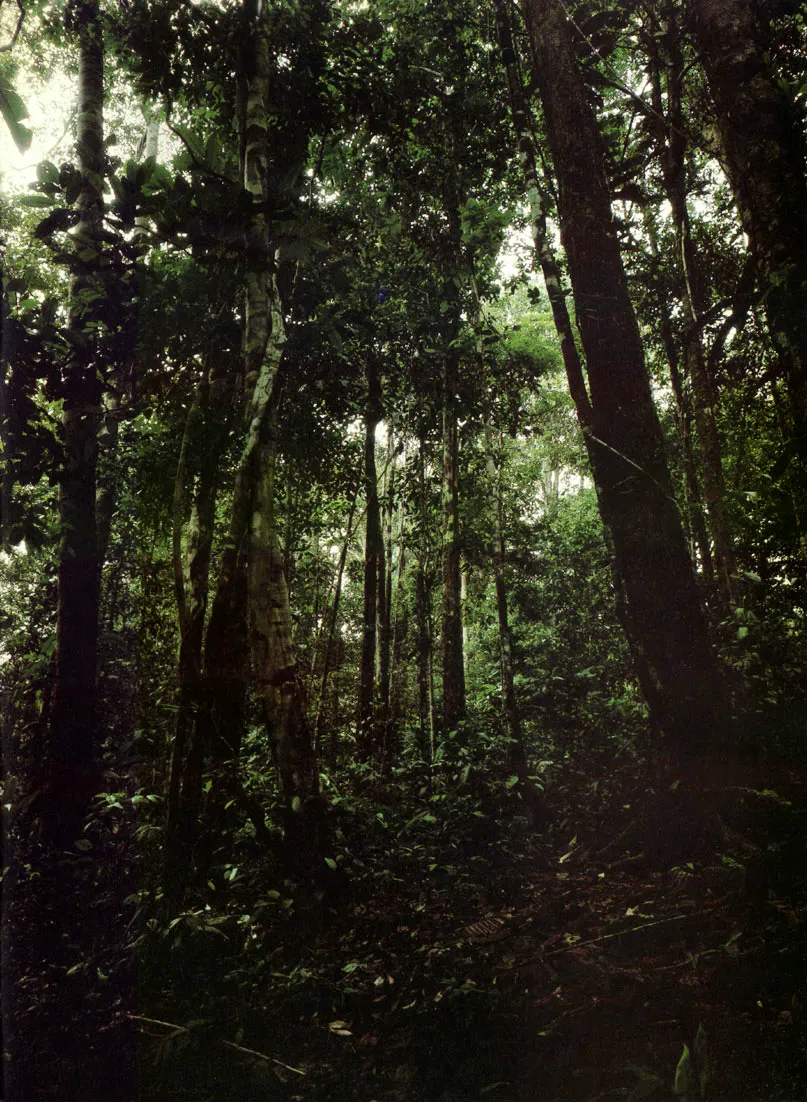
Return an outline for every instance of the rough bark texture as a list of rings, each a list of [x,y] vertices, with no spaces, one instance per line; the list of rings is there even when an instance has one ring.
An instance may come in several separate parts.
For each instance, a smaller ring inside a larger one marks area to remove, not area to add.
[[[803,463],[807,454],[807,302],[804,291],[807,280],[807,182],[805,178],[805,139],[800,116],[789,94],[778,81],[766,51],[768,30],[757,18],[758,7],[747,0],[694,0],[696,35],[716,109],[724,162],[759,271],[769,324],[774,339],[783,351],[797,445]]]
[[[98,308],[93,297],[100,288],[100,267],[89,262],[72,280],[70,306],[73,355],[66,368],[62,422],[63,462],[59,499],[59,542],[56,674],[50,736],[50,754],[59,794],[52,802],[51,829],[64,836],[77,832],[99,776],[94,760],[99,749],[96,725],[96,673],[98,644],[99,566],[95,512],[98,440],[101,412],[101,364],[97,363],[93,336],[89,327]],[[85,2],[79,10],[79,71],[78,160],[83,179],[78,201],[79,221],[75,234],[76,249],[100,254],[103,204],[99,183],[103,170],[103,34],[97,3]]]
[[[709,643],[692,568],[666,464],[663,442],[611,213],[610,200],[597,124],[577,64],[564,10],[552,0],[527,0],[526,9],[549,143],[558,180],[561,232],[572,282],[578,326],[586,359],[591,408],[588,436],[602,517],[611,534],[620,610],[637,659],[638,671],[654,722],[667,737],[671,749],[683,759],[695,756],[709,745],[722,719],[721,680]]]

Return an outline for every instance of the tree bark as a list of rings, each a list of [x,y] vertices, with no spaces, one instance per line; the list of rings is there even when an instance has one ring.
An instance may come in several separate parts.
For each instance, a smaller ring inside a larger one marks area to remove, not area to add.
[[[78,204],[79,221],[74,235],[76,252],[86,251],[96,259],[84,261],[72,280],[70,296],[70,326],[72,355],[66,369],[62,421],[63,465],[59,497],[58,597],[55,682],[50,734],[50,755],[59,796],[51,801],[50,827],[62,842],[69,842],[78,832],[100,776],[96,705],[99,597],[99,562],[95,511],[99,428],[101,417],[101,365],[97,360],[93,328],[104,293],[99,259],[102,242],[104,147],[103,142],[103,71],[104,51],[102,25],[97,2],[85,0],[78,11],[79,101],[77,151],[82,181]]]
[[[425,474],[424,441],[422,436],[419,443],[418,466],[418,484],[420,512],[419,524],[420,535],[417,558],[415,612],[417,625],[417,646],[419,725],[421,745],[424,760],[430,764],[433,762],[436,749],[435,726],[433,659],[431,620],[431,589],[428,578],[427,561],[429,555],[428,540],[428,517]]]
[[[682,83],[683,63],[673,11],[668,16],[666,42],[669,55],[666,61],[667,112],[665,117],[658,66],[652,66],[653,105],[660,120],[660,152],[666,193],[671,206],[676,237],[681,303],[687,328],[684,340],[684,354],[692,390],[692,401],[700,458],[705,501],[713,544],[713,559],[717,577],[721,611],[724,617],[730,615],[735,605],[736,560],[727,511],[721,444],[715,416],[717,398],[701,337],[701,320],[707,306],[706,298],[692,237],[686,191],[686,136],[682,105]]]
[[[189,869],[187,862],[191,849],[199,804],[204,753],[202,739],[195,739],[194,730],[203,701],[202,659],[219,466],[227,442],[229,419],[226,414],[231,394],[230,382],[222,366],[214,363],[201,383],[187,418],[175,482],[173,528],[174,576],[180,634],[178,669],[179,693],[173,740],[166,812],[165,892],[171,909],[175,908]],[[187,549],[183,562],[182,543],[182,524],[184,508],[184,491],[190,453],[201,457],[186,535]]]
[[[323,720],[328,682],[331,666],[331,660],[341,598],[344,573],[348,552],[353,533],[353,523],[358,497],[357,491],[353,496],[348,517],[344,541],[341,548],[334,588],[334,595],[329,617],[327,634],[324,648],[314,724],[314,752],[319,752],[323,728]]]
[[[518,778],[518,794],[524,806],[530,827],[537,826],[543,817],[544,803],[539,791],[530,778],[524,742],[521,715],[516,694],[511,632],[509,622],[505,568],[506,557],[501,469],[501,458],[497,466],[493,448],[492,433],[488,428],[486,466],[489,486],[493,496],[493,538],[491,542],[491,560],[493,568],[498,622],[503,713],[508,737],[507,763],[512,775]]]
[[[377,692],[376,670],[379,626],[379,603],[383,604],[385,588],[384,549],[376,461],[376,430],[381,418],[381,389],[377,363],[371,351],[367,361],[367,401],[365,415],[364,489],[365,495],[365,528],[362,638],[358,701],[358,747],[360,756],[365,760],[371,760],[380,750],[376,716]]]
[[[638,663],[638,673],[654,722],[683,766],[707,751],[724,721],[721,679],[708,639],[694,575],[668,473],[660,425],[653,402],[638,327],[629,294],[613,220],[599,132],[586,89],[581,78],[564,9],[552,0],[526,0],[526,15],[534,52],[534,68],[543,104],[548,140],[558,182],[561,233],[571,276],[578,326],[585,355],[590,395],[590,452],[603,519],[611,534],[620,611]]]
[[[710,605],[714,600],[715,578],[712,550],[705,523],[703,503],[692,437],[692,403],[688,392],[685,388],[667,295],[663,287],[657,286],[655,295],[659,318],[659,331],[670,373],[671,385],[676,405],[676,428],[682,454],[684,489],[685,517],[689,527],[688,535],[693,555],[700,564],[706,591]],[[647,204],[643,211],[644,223],[654,260],[658,266],[662,265],[652,212]]]
[[[701,57],[715,105],[725,167],[758,270],[771,334],[783,357],[795,431],[794,441],[803,466],[807,459],[807,308],[803,291],[807,281],[807,181],[805,177],[805,138],[799,112],[791,98],[778,81],[767,54],[768,32],[758,18],[759,8],[748,0],[694,0],[695,28]]]
[[[465,684],[463,648],[461,587],[461,556],[459,526],[459,451],[457,406],[458,356],[454,350],[448,350],[444,363],[442,422],[443,448],[442,483],[442,619],[441,644],[442,674],[442,720],[445,733],[454,730],[465,715]]]

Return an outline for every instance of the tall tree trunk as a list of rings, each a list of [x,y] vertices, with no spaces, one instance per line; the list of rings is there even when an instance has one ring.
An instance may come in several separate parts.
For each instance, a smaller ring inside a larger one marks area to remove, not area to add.
[[[684,340],[684,353],[692,390],[692,399],[706,505],[713,544],[713,554],[722,614],[727,617],[734,608],[736,563],[732,536],[727,514],[721,443],[715,417],[717,399],[701,337],[701,319],[708,305],[692,238],[686,191],[686,136],[682,105],[682,83],[683,65],[674,13],[668,15],[666,42],[669,53],[666,66],[667,113],[664,117],[660,75],[656,66],[652,69],[653,103],[659,119],[665,119],[660,128],[661,159],[667,197],[672,209],[676,238],[681,303],[687,328]]]
[[[422,436],[419,443],[418,466],[418,483],[420,514],[420,538],[417,553],[416,592],[415,608],[417,627],[417,646],[419,725],[421,746],[424,759],[429,763],[433,762],[436,749],[435,728],[433,660],[431,620],[431,594],[427,571],[428,547],[428,515],[426,493],[424,441]]]
[[[225,784],[246,805],[233,765],[239,754],[250,673],[258,691],[270,739],[287,836],[289,858],[306,864],[319,836],[318,772],[307,721],[303,684],[294,660],[287,590],[273,510],[275,455],[272,424],[275,385],[285,339],[282,305],[273,271],[275,266],[266,214],[268,102],[270,67],[269,24],[264,13],[249,15],[245,4],[250,58],[244,66],[245,85],[240,105],[243,186],[254,198],[247,234],[243,359],[246,405],[245,437],[235,474],[230,520],[204,644],[203,700],[185,761],[181,800],[188,830],[197,821],[201,805],[203,764],[209,756],[222,763]],[[262,817],[249,810],[258,831]]]
[[[95,505],[99,568],[103,568],[111,532],[112,522],[118,498],[118,488],[114,460],[117,450],[121,416],[134,391],[138,363],[141,357],[140,336],[136,308],[132,310],[130,355],[113,367],[103,397],[103,411],[101,431],[99,435],[100,451],[100,471],[102,475],[98,480]],[[146,124],[144,135],[138,148],[138,159],[156,159],[159,151],[159,115],[149,106],[141,102],[141,108]],[[137,218],[134,236],[138,246],[132,281],[132,293],[139,299],[145,279],[144,261],[147,251],[147,219]]]
[[[487,429],[487,456],[486,463],[489,487],[493,494],[494,530],[491,546],[491,560],[493,566],[499,635],[500,663],[503,709],[508,738],[508,766],[512,774],[518,778],[518,791],[531,826],[537,826],[543,816],[544,804],[540,793],[530,778],[524,743],[520,711],[516,694],[511,634],[509,622],[505,560],[504,515],[501,470],[501,440],[499,444],[500,460],[497,466],[494,454],[492,431]]]
[[[334,588],[334,594],[328,622],[328,626],[324,649],[314,724],[314,748],[317,753],[321,743],[326,696],[335,636],[342,591],[344,572],[349,548],[353,533],[353,522],[358,499],[358,491],[353,496],[348,517],[345,536],[340,554]]]
[[[459,456],[457,394],[459,358],[455,350],[449,350],[445,356],[444,367],[442,421],[443,447],[442,483],[442,621],[441,644],[442,672],[442,719],[445,732],[454,730],[465,715],[465,684],[463,650],[461,586],[461,559],[459,525]]]
[[[378,586],[379,594],[377,614],[377,639],[378,715],[379,740],[382,758],[386,757],[390,717],[391,661],[393,610],[393,540],[392,525],[394,512],[395,478],[394,456],[395,448],[393,432],[390,425],[388,435],[382,510],[382,535],[383,541],[382,554],[383,568],[379,573]]]
[[[166,810],[167,818],[165,865],[165,888],[170,908],[175,908],[186,879],[196,819],[203,762],[202,741],[193,739],[196,719],[202,705],[202,659],[219,466],[227,445],[231,388],[224,365],[214,362],[202,381],[187,418],[175,481],[173,528],[173,565],[180,634],[178,669],[179,697],[175,722]],[[185,485],[190,454],[200,456],[200,462],[186,534],[187,547],[183,562],[182,535]]]
[[[402,703],[405,686],[406,673],[403,663],[404,649],[408,631],[408,624],[404,594],[405,590],[405,573],[407,557],[400,530],[396,574],[391,649],[390,678],[390,696],[389,715],[384,738],[384,765],[388,771],[395,761],[399,751],[399,721],[402,714]]]
[[[590,395],[590,450],[603,519],[610,531],[621,611],[634,651],[640,658],[639,674],[653,719],[683,768],[708,749],[724,722],[720,675],[708,638],[694,575],[668,473],[660,425],[653,402],[638,327],[630,299],[612,216],[599,132],[580,74],[564,9],[552,0],[526,0],[526,13],[550,146],[558,182],[561,232],[571,276],[578,325],[585,354]]]
[[[319,772],[307,710],[305,687],[292,642],[292,626],[282,549],[275,525],[274,501],[275,444],[270,433],[254,454],[256,483],[251,516],[249,558],[249,635],[253,679],[260,699],[263,720],[268,730],[283,818],[287,858],[300,872],[313,873],[325,845],[324,807],[320,798]],[[282,317],[279,298],[275,289],[272,336],[278,359],[282,332]]]
[[[376,714],[376,672],[379,594],[383,590],[384,564],[384,552],[376,461],[376,430],[381,417],[381,390],[377,362],[371,352],[367,361],[367,402],[365,416],[365,450],[364,459],[365,523],[363,620],[358,702],[358,746],[360,755],[365,761],[374,757],[379,748]]]
[[[555,255],[547,229],[547,218],[527,105],[518,70],[506,0],[494,0],[497,31],[507,83],[512,118],[517,138],[519,154],[530,208],[530,220],[535,251],[545,283],[555,326],[561,345],[561,352],[566,376],[590,457],[589,435],[592,413],[582,365],[575,340],[559,263]]]
[[[696,551],[710,605],[714,600],[715,575],[711,546],[705,524],[703,504],[692,438],[692,413],[690,396],[685,388],[667,295],[662,287],[657,286],[655,296],[659,319],[659,332],[670,372],[671,386],[675,400],[677,436],[681,447],[684,484],[683,494],[693,555]],[[650,207],[646,204],[643,211],[644,226],[650,243],[652,256],[659,267],[663,264],[658,247],[656,227]]]
[[[805,136],[799,110],[773,70],[768,53],[769,30],[760,23],[762,7],[745,0],[694,0],[695,26],[701,57],[715,104],[725,166],[758,269],[771,335],[782,351],[794,422],[796,448],[803,466],[807,460],[807,308],[803,291],[807,280],[807,180],[805,176]]]
[[[59,499],[58,602],[56,644],[56,675],[50,733],[50,755],[59,796],[51,802],[50,826],[56,836],[68,843],[77,833],[101,774],[96,760],[100,747],[96,725],[96,672],[98,648],[99,568],[95,507],[102,364],[98,362],[93,326],[105,293],[100,264],[86,261],[71,283],[70,320],[73,353],[66,369],[62,421],[63,463]],[[77,151],[82,181],[78,204],[79,221],[74,235],[76,252],[85,250],[98,259],[102,246],[103,201],[101,192],[104,167],[103,126],[103,71],[104,53],[102,24],[97,2],[87,0],[78,8],[79,100]]]
[[[11,539],[12,494],[14,482],[14,465],[12,461],[11,442],[9,431],[9,413],[7,393],[9,368],[12,354],[13,328],[10,318],[10,311],[4,270],[0,262],[0,453],[3,457],[2,471],[0,471],[0,545],[5,550]]]

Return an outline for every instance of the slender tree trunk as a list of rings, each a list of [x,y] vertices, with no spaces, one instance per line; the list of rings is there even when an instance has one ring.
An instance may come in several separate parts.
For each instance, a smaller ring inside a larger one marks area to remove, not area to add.
[[[201,384],[187,418],[175,482],[173,517],[173,564],[180,634],[178,676],[180,689],[175,723],[167,801],[167,823],[165,865],[165,889],[170,909],[175,909],[187,877],[200,795],[204,746],[193,736],[196,720],[203,703],[202,659],[219,466],[227,444],[229,423],[230,387],[226,372],[215,362]],[[187,550],[183,563],[182,530],[185,484],[190,454],[200,455],[200,462],[187,530]]]
[[[546,286],[556,330],[560,340],[562,357],[569,387],[590,455],[588,436],[591,424],[592,414],[582,364],[575,340],[559,263],[555,255],[547,229],[547,218],[542,192],[542,183],[538,172],[527,104],[518,71],[510,24],[505,0],[494,0],[497,31],[505,70],[512,117],[516,133],[520,160],[528,197],[534,246]]]
[[[503,709],[508,738],[508,766],[512,774],[518,778],[518,791],[531,826],[537,826],[544,814],[544,804],[540,793],[530,778],[524,743],[521,716],[516,695],[511,632],[509,622],[505,568],[504,516],[501,471],[501,460],[497,468],[493,450],[492,432],[487,430],[487,475],[494,502],[494,532],[491,548],[491,558],[494,574],[500,650],[500,663]]]
[[[376,430],[381,418],[381,389],[377,362],[371,352],[367,362],[367,379],[368,389],[365,419],[365,445],[364,468],[366,521],[365,526],[363,620],[358,702],[358,744],[360,756],[366,760],[373,758],[379,749],[376,709],[377,703],[376,691],[377,687],[376,670],[379,623],[379,604],[383,602],[385,590],[384,549],[376,463]]]
[[[681,302],[687,330],[684,341],[684,352],[690,380],[705,499],[714,549],[713,554],[722,614],[727,617],[733,609],[736,565],[732,536],[726,510],[721,444],[715,417],[717,399],[701,338],[701,317],[708,307],[692,238],[686,192],[686,141],[682,102],[682,83],[683,64],[674,17],[672,12],[668,18],[666,82],[667,100],[666,125],[660,123],[661,158],[667,196],[671,206],[676,234]],[[660,76],[655,66],[653,70],[653,103],[659,119],[664,119]]]
[[[760,23],[761,7],[746,0],[694,0],[695,26],[701,57],[715,104],[725,166],[758,269],[771,335],[782,351],[793,416],[796,448],[803,465],[807,459],[807,308],[803,291],[807,280],[807,180],[805,176],[805,136],[799,110],[775,74],[768,55],[769,30]]]
[[[692,439],[692,416],[690,396],[685,388],[674,335],[669,303],[663,289],[656,287],[656,303],[659,316],[659,330],[670,373],[670,379],[676,406],[676,422],[677,434],[683,456],[684,493],[690,540],[694,557],[696,550],[710,604],[714,602],[715,577],[711,546],[705,524],[703,504]],[[646,205],[643,211],[644,223],[654,259],[658,266],[662,264],[658,247],[655,222],[650,208]]]
[[[388,771],[396,759],[399,751],[399,722],[402,712],[402,701],[405,683],[405,671],[403,664],[404,647],[408,632],[408,627],[404,595],[405,581],[406,553],[399,533],[399,541],[395,588],[391,651],[390,678],[390,697],[389,716],[385,731],[384,746],[384,765]]]
[[[352,500],[348,517],[345,537],[340,554],[334,588],[334,595],[329,618],[328,628],[322,660],[322,666],[314,725],[314,748],[317,753],[321,743],[324,711],[331,665],[331,661],[340,605],[344,572],[349,548],[353,533],[353,522],[359,494],[355,493]]]
[[[305,688],[292,643],[292,626],[282,549],[274,521],[274,490],[275,446],[271,436],[255,452],[256,484],[251,517],[249,564],[249,627],[253,677],[262,706],[262,716],[268,730],[281,805],[288,859],[302,872],[313,872],[325,844],[324,807],[320,798],[319,771],[308,718]],[[273,341],[278,337],[282,319],[278,298],[273,313]]]
[[[561,232],[572,282],[578,324],[586,360],[591,399],[590,450],[603,519],[610,530],[624,625],[640,658],[639,676],[654,720],[683,767],[708,750],[724,723],[722,680],[712,652],[667,467],[660,426],[652,398],[640,337],[628,290],[612,216],[600,138],[587,92],[580,76],[564,9],[551,0],[526,0],[526,12],[549,142],[558,179]]]
[[[417,627],[419,725],[422,751],[425,761],[432,763],[436,749],[435,730],[433,657],[432,650],[431,609],[430,588],[427,574],[428,544],[428,514],[426,496],[424,441],[421,437],[418,458],[418,486],[420,502],[420,544],[417,553],[416,592],[415,608]]]
[[[442,524],[442,623],[441,644],[443,693],[442,708],[443,727],[446,732],[454,730],[465,715],[465,684],[463,650],[461,585],[461,559],[459,525],[459,453],[457,405],[458,357],[455,351],[451,350],[445,356],[444,369],[442,424],[443,441],[442,496],[443,509]]]
[[[134,392],[137,368],[141,353],[139,328],[137,324],[137,312],[134,308],[131,323],[131,354],[113,367],[103,398],[103,410],[101,431],[99,435],[100,451],[99,469],[102,476],[98,480],[95,505],[99,568],[103,568],[111,532],[112,522],[118,498],[118,489],[114,461],[117,450],[121,417]],[[146,123],[146,129],[138,151],[138,159],[156,159],[159,151],[159,116],[148,105],[140,104]],[[134,293],[139,299],[145,279],[144,262],[147,249],[143,219],[138,218],[134,234],[138,243],[138,254],[132,276]]]
[[[78,831],[100,776],[97,760],[100,746],[96,724],[96,682],[98,646],[99,564],[95,509],[102,364],[98,363],[92,326],[105,293],[100,266],[88,264],[71,284],[70,312],[73,352],[66,371],[62,421],[63,464],[59,500],[58,605],[57,615],[56,674],[50,736],[50,751],[58,794],[51,804],[50,826],[60,841],[69,842]],[[85,0],[78,12],[79,84],[78,155],[82,181],[78,202],[79,222],[74,236],[76,251],[87,250],[97,257],[101,251],[103,204],[100,182],[103,174],[103,69],[104,53],[102,25],[97,2]]]
[[[12,494],[14,482],[14,465],[12,461],[11,440],[9,433],[9,414],[7,394],[8,376],[12,356],[13,328],[10,318],[9,302],[6,288],[5,273],[0,263],[0,449],[4,459],[0,476],[0,544],[5,550],[11,539]]]
[[[386,723],[390,696],[390,676],[392,629],[393,563],[392,523],[394,512],[395,480],[393,433],[391,427],[389,433],[382,513],[383,541],[383,575],[379,575],[378,632],[377,636],[378,648],[377,671],[378,675],[379,702],[382,715],[382,724]]]

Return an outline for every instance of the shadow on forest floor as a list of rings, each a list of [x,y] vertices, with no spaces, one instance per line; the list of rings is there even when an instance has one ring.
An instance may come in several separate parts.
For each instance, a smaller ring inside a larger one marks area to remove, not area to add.
[[[630,838],[636,800],[612,793],[610,813],[587,797],[584,777],[565,781],[564,807],[542,833],[527,836],[523,820],[494,811],[440,819],[422,808],[411,815],[349,812],[338,831],[349,868],[314,894],[277,875],[241,837],[244,871],[211,880],[212,899],[161,927],[146,928],[137,942],[138,994],[133,996],[133,953],[123,918],[115,911],[117,951],[77,972],[92,1008],[93,1065],[73,1078],[69,1097],[94,1102],[260,1102],[277,1099],[292,1102],[583,1102],[682,1099],[686,1102],[804,1102],[807,1085],[807,798],[796,774],[783,771],[774,790],[738,785],[720,794],[720,832],[676,863],[660,863],[652,844],[640,853]],[[49,995],[33,981],[30,1008],[18,997],[34,1036]],[[46,1057],[31,1049],[28,1057],[40,1061],[37,1082],[55,1082]],[[49,1059],[70,1061],[69,1022],[60,1023],[65,1044]],[[121,905],[114,892],[107,897],[110,914]],[[125,1081],[135,1049],[139,1070]],[[66,1096],[43,1089],[41,1100]],[[59,1021],[56,1004],[44,1018]]]
[[[803,1102],[807,1088],[807,946],[804,794],[786,779],[775,791],[737,787],[720,807],[726,826],[718,846],[669,868],[609,845],[607,862],[584,837],[604,839],[601,830],[570,831],[562,822],[540,838],[443,838],[443,852],[398,844],[396,861],[380,876],[342,885],[322,915],[291,914],[264,938],[267,970],[255,978],[239,1038],[210,1035],[209,1024],[169,1040],[171,1028],[144,1021],[144,1098],[204,1101],[225,1098],[376,1102],[533,1102],[709,1098],[710,1102]],[[153,1015],[177,1020],[177,1007]],[[227,1018],[220,1006],[215,1016],[223,1032]]]

